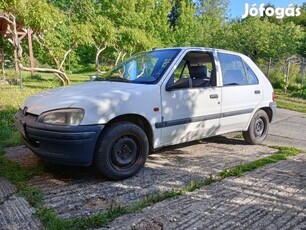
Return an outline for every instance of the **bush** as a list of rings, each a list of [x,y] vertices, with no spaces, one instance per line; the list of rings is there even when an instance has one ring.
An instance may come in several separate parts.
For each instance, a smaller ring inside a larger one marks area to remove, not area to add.
[[[94,72],[95,70],[95,65],[93,64],[89,64],[84,66],[80,65],[78,66],[73,69],[72,73],[77,73],[81,74],[79,73]]]
[[[280,89],[284,89],[285,85],[285,81],[283,72],[279,69],[276,69],[272,71],[271,72],[269,76],[269,79],[274,88]]]
[[[295,90],[292,94],[292,96],[297,97],[304,99],[306,99],[306,86],[303,87],[303,88],[299,90]]]

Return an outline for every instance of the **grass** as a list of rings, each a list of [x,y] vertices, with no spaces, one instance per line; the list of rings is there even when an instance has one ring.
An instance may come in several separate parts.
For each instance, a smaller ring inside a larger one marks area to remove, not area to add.
[[[280,108],[282,108],[295,111],[300,112],[306,113],[306,100],[301,98],[294,97],[289,93],[286,94],[280,90],[275,90],[277,106]]]
[[[244,139],[242,132],[241,134],[234,135],[236,136],[233,138],[240,139]]]
[[[13,162],[9,160],[4,156],[0,156],[0,177],[6,178],[8,180],[16,186],[18,190],[20,195],[26,198],[33,207],[35,207],[42,201],[43,195],[41,191],[28,185],[27,184],[26,182],[34,176],[37,175],[41,174],[43,171],[43,166],[38,166],[26,168],[24,168]]]
[[[273,147],[279,150],[277,153],[270,156],[259,159],[250,163],[244,164],[228,169],[225,170],[218,174],[219,179],[221,180],[228,177],[233,176],[241,176],[246,172],[255,170],[269,164],[279,162],[277,161],[285,160],[289,157],[294,156],[298,154],[303,152],[303,151],[296,148],[290,147]]]
[[[150,195],[141,201],[129,206],[122,206],[116,205],[112,206],[105,212],[86,217],[79,218],[63,219],[58,216],[53,209],[47,207],[42,204],[43,197],[43,193],[39,190],[33,187],[29,186],[26,182],[35,175],[39,175],[43,170],[44,166],[28,168],[23,168],[7,159],[3,156],[0,157],[0,177],[3,177],[9,180],[17,186],[20,195],[24,196],[29,202],[37,210],[35,214],[42,222],[45,229],[55,230],[68,229],[83,229],[103,227],[115,219],[123,215],[133,213],[158,202],[186,194],[229,177],[238,176],[242,176],[247,172],[252,171],[265,166],[266,165],[280,161],[304,152],[298,149],[290,147],[275,147],[278,151],[278,152],[270,156],[248,163],[224,170],[215,176],[211,176],[201,181],[191,182],[190,185],[178,190],[172,190]]]

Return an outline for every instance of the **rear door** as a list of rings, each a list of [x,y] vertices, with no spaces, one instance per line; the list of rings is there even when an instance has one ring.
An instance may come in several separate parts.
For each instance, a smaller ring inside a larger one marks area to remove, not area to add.
[[[228,53],[218,52],[217,55],[221,69],[223,86],[222,87],[222,100],[220,124],[220,133],[223,133],[241,130],[245,130],[254,110],[261,101],[262,99],[262,89],[255,74],[245,61],[238,55]]]

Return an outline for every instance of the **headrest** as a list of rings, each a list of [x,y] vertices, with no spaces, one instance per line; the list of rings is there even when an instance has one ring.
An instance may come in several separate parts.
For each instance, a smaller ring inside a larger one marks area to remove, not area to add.
[[[206,66],[190,66],[189,69],[190,77],[193,78],[201,78],[201,79],[209,77],[207,75],[208,70]]]

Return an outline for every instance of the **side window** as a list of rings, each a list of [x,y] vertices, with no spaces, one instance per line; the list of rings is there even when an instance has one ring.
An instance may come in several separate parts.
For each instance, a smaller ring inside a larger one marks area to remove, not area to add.
[[[183,78],[188,78],[190,77],[189,72],[188,65],[187,67],[187,62],[184,60],[182,60],[174,72],[174,82],[175,82],[180,79]]]
[[[223,85],[244,85],[248,84],[247,78],[244,67],[243,63],[240,57],[235,55],[222,53],[218,53],[218,57],[220,62],[222,73],[223,81]]]
[[[216,85],[216,81],[215,66],[213,56],[211,52],[193,51],[189,51],[184,57],[174,71],[173,74],[167,83],[168,87],[172,85],[171,90],[175,89],[190,88],[198,88],[214,86]]]
[[[249,65],[245,62],[244,63],[246,68],[247,74],[247,81],[249,85],[257,84],[259,83],[258,80],[257,76],[255,74]]]

